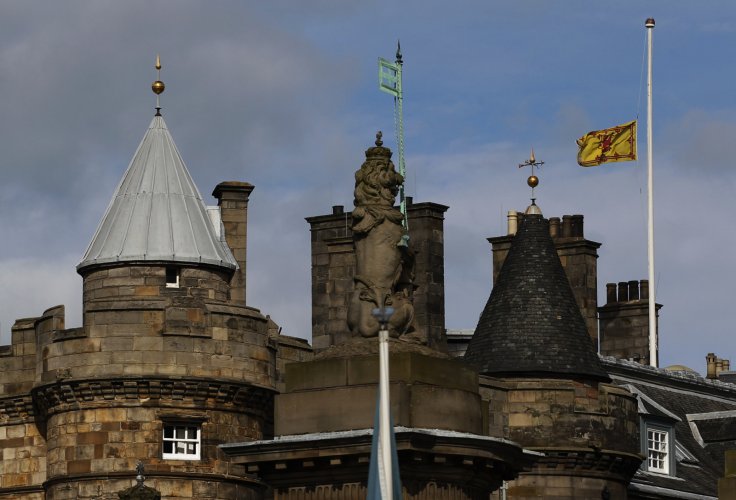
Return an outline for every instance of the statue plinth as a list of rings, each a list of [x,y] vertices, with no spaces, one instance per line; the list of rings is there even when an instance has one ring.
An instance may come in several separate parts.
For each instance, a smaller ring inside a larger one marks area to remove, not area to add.
[[[379,370],[378,356],[364,354],[327,357],[308,362],[293,363],[286,366],[286,391],[275,398],[275,435],[286,435],[328,432],[372,428],[376,405]],[[391,409],[394,425],[412,428],[442,429],[483,435],[481,402],[478,390],[478,374],[459,360],[432,356],[416,352],[391,352],[390,357],[390,391]],[[392,351],[399,342],[395,341],[390,343]]]

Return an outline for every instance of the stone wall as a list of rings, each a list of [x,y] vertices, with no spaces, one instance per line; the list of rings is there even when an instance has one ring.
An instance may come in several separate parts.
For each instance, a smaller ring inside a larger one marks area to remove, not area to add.
[[[148,485],[159,489],[166,498],[258,498],[263,488],[259,482],[238,477],[243,471],[228,462],[218,447],[221,443],[268,438],[273,435],[273,398],[275,391],[277,342],[269,336],[268,320],[256,310],[231,303],[227,273],[216,269],[179,266],[179,287],[167,287],[165,265],[128,266],[92,269],[84,275],[84,326],[66,330],[63,306],[51,308],[38,317],[15,322],[12,345],[1,350],[0,437],[4,459],[0,469],[0,498],[31,498],[45,489],[45,499],[88,498],[116,498],[116,492],[132,485],[137,460],[145,461]],[[162,460],[163,425],[168,422],[201,425],[202,459],[196,460]]]
[[[163,498],[234,498],[225,496],[193,496],[194,481],[187,476],[207,476],[210,494],[223,489],[221,483],[230,483],[223,477],[231,474],[240,475],[239,467],[232,467],[217,446],[223,442],[253,440],[263,437],[263,430],[259,421],[251,416],[234,412],[237,401],[220,401],[200,396],[199,400],[182,390],[178,393],[160,394],[154,390],[148,393],[153,396],[147,402],[129,393],[125,399],[98,399],[79,397],[85,408],[54,413],[47,421],[49,497],[54,498],[98,498],[98,494],[115,492],[105,480],[109,475],[121,477],[130,476],[139,459],[145,463],[147,485],[159,489],[169,483],[176,484]],[[200,422],[202,431],[202,459],[195,461],[161,459],[163,422],[184,420]],[[218,406],[224,410],[229,405],[231,412],[208,408]],[[68,491],[77,492],[75,497],[65,496]],[[124,407],[120,404],[137,405]]]
[[[481,396],[489,408],[488,431],[490,435],[498,435],[514,441],[529,449],[543,453],[530,471],[523,472],[518,479],[509,483],[509,497],[515,499],[538,498],[600,498],[604,488],[611,494],[610,498],[626,498],[626,487],[641,461],[639,453],[638,418],[636,398],[627,391],[612,384],[574,380],[532,378],[499,380],[483,376],[481,380]]]
[[[2,455],[0,465],[0,499],[21,498],[31,500],[44,497],[40,486],[46,478],[46,443],[36,426],[36,414],[30,394],[35,378],[36,355],[35,324],[38,318],[26,318],[17,320],[12,328],[11,345],[0,347],[0,448]],[[59,308],[63,316],[63,307]]]

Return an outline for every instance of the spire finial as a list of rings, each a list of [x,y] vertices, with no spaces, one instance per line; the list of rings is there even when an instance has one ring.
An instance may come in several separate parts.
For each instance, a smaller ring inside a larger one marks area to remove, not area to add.
[[[403,64],[402,56],[401,51],[400,40],[397,40],[396,62],[396,63],[400,65]]]
[[[155,67],[157,71],[157,80],[153,82],[151,87],[153,92],[156,94],[156,116],[161,116],[160,110],[161,110],[159,98],[160,94],[164,92],[165,88],[164,83],[160,79],[160,74],[161,66],[160,57],[157,53]]]
[[[535,205],[534,189],[539,183],[539,179],[534,173],[534,168],[537,167],[537,168],[541,167],[545,163],[542,161],[536,161],[534,152],[533,147],[531,149],[530,158],[523,163],[518,165],[519,168],[530,166],[531,168],[531,175],[528,177],[527,182],[528,186],[532,188],[532,205]]]
[[[382,131],[378,130],[376,134],[376,139],[375,144],[377,147],[381,147],[383,145],[382,138]]]

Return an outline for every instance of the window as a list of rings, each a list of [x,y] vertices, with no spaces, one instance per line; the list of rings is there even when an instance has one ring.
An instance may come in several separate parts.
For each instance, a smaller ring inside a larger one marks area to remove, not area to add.
[[[179,288],[179,269],[175,267],[169,266],[166,269],[166,288]]]
[[[647,427],[647,465],[649,471],[669,474],[669,463],[670,459],[669,444],[669,433],[665,430]]]
[[[163,448],[162,459],[198,460],[201,458],[201,430],[199,425],[180,423],[173,424],[169,423],[165,423],[163,427]]]

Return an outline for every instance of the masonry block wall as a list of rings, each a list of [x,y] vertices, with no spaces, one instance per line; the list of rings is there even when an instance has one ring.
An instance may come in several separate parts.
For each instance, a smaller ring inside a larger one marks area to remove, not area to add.
[[[0,498],[41,498],[50,499],[116,498],[115,493],[133,484],[137,460],[145,462],[147,485],[158,489],[168,498],[215,499],[254,498],[262,492],[260,482],[239,476],[242,471],[230,463],[218,448],[219,444],[267,438],[273,435],[273,397],[275,393],[277,343],[269,337],[268,320],[255,309],[234,304],[229,297],[229,275],[223,270],[201,266],[178,266],[179,287],[167,287],[166,265],[125,265],[89,269],[83,277],[84,323],[82,328],[64,329],[64,307],[49,308],[41,317],[17,321],[13,329],[13,344],[0,350],[1,381],[0,436],[4,459],[0,467]],[[200,427],[201,461],[162,459],[163,427],[168,423],[183,423]]]
[[[584,215],[564,215],[561,220],[557,217],[549,218],[551,235],[561,262],[565,271],[586,324],[593,345],[598,349],[597,288],[597,251],[601,244],[584,238]],[[488,238],[492,248],[493,281],[494,285],[499,272],[506,258],[514,236],[513,233],[501,236]],[[516,213],[520,224],[524,213]]]
[[[640,464],[637,403],[636,398],[627,391],[611,384],[593,381],[544,378],[500,379],[480,376],[481,396],[489,406],[488,431],[490,435],[510,439],[529,449],[543,453],[531,470],[521,473],[518,479],[509,483],[509,499],[548,498],[600,498],[604,489],[609,492],[611,498],[626,498],[627,485]]]
[[[332,214],[306,218],[311,230],[312,274],[312,343],[316,352],[347,341],[351,336],[347,327],[347,309],[350,296],[354,289],[355,257],[351,228],[352,220],[350,212],[345,212],[342,206],[335,206]],[[444,237],[443,233],[444,213],[448,207],[433,203],[414,203],[407,197],[410,243],[416,255],[415,268],[415,280],[416,290],[414,295],[415,320],[418,327],[426,333],[429,346],[446,352],[444,298]]]
[[[12,327],[11,338],[11,346],[0,346],[0,373],[3,377],[0,381],[0,451],[2,455],[0,463],[0,499],[9,498],[20,498],[18,492],[27,500],[44,499],[42,485],[46,477],[46,442],[37,427],[36,414],[30,392],[35,378],[36,357],[35,326],[36,318],[18,319]],[[63,329],[63,307],[59,307],[61,323]]]

